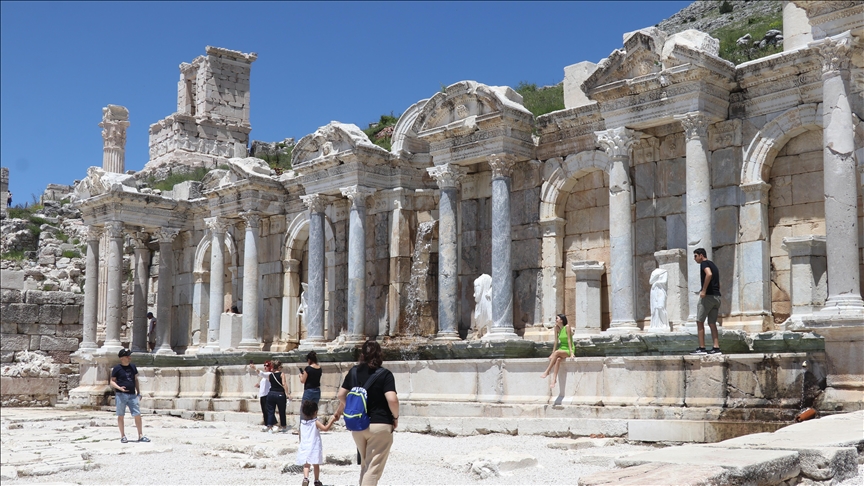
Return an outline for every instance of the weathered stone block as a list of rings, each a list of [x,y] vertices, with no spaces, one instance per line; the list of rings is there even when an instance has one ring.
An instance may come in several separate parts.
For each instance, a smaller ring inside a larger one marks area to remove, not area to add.
[[[648,218],[635,221],[634,235],[636,255],[640,255],[653,254],[655,250],[655,240],[654,233],[655,227],[654,222],[654,218]]]
[[[23,303],[23,294],[21,290],[13,289],[3,289],[0,292],[0,302],[5,303]]]
[[[36,304],[40,305],[49,304],[55,304],[59,305],[68,304],[83,304],[83,295],[79,296],[71,292],[53,291],[27,290],[25,297],[25,302],[28,304]]]
[[[51,324],[53,325],[60,324],[64,306],[60,305],[41,305],[39,308],[38,322],[45,324]]]
[[[5,270],[0,270],[0,288],[5,289],[21,290],[24,286],[25,272],[21,271]]]
[[[657,183],[657,196],[662,197],[683,195],[686,191],[686,163],[685,159],[675,159],[671,160],[662,160],[657,163],[657,173],[656,177]]]
[[[634,182],[635,188],[635,200],[640,201],[653,198],[655,190],[655,179],[656,163],[646,163],[635,166]]]
[[[78,348],[78,339],[43,335],[40,342],[40,349],[47,351],[76,351]]]
[[[57,326],[56,331],[56,335],[60,337],[64,337],[83,338],[83,325],[77,324],[62,324]]]
[[[716,209],[717,208],[727,206],[734,206],[737,208],[741,203],[741,193],[738,186],[728,186],[717,189],[713,189],[711,192],[711,199],[712,207]]]
[[[14,334],[3,334],[0,338],[0,350],[5,351],[23,351],[31,349],[30,346],[30,335]]]
[[[814,172],[792,175],[792,204],[801,204],[815,202],[823,202],[825,197],[825,192],[823,174],[820,170],[819,172]]]
[[[80,310],[80,306],[74,305],[68,305],[63,307],[61,317],[61,324],[76,324],[80,323],[79,318]]]
[[[32,377],[11,377],[3,376],[0,380],[0,394],[5,395],[58,395],[58,381],[57,377],[48,377],[44,378]]]
[[[714,151],[711,155],[711,173],[712,187],[717,188],[727,186],[738,186],[740,177],[742,160],[742,150],[738,147],[730,147]]]
[[[533,240],[524,240],[512,242],[512,270],[521,270],[540,267],[541,254],[540,250],[541,242],[538,238]]]
[[[667,232],[666,237],[667,243],[666,245],[667,249],[680,248],[686,249],[686,220],[684,214],[674,214],[666,217],[666,226]]]
[[[38,322],[39,310],[37,305],[29,304],[8,304],[5,308],[2,317],[2,322],[27,323],[33,323]]]
[[[736,243],[738,232],[738,215],[739,211],[738,207],[732,206],[725,206],[714,210],[714,216],[712,220],[712,231],[713,243],[714,247],[732,244]]]

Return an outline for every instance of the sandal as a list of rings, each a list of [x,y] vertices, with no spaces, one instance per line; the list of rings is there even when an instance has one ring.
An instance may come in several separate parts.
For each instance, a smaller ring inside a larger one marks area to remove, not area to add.
[[[315,485],[313,486],[323,486],[323,483],[319,480],[315,480],[313,484]]]
[[[124,437],[121,437],[121,443],[128,443],[128,440],[126,436],[122,436]]]
[[[151,442],[150,439],[145,436],[141,436],[138,441],[139,442],[143,442],[147,443]]]

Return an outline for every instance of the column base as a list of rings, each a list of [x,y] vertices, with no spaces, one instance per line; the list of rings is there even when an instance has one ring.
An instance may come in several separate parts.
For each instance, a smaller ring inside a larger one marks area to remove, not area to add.
[[[864,300],[858,295],[854,296],[829,297],[824,307],[814,314],[820,316],[836,316],[841,319],[848,318],[860,318],[864,317]]]
[[[766,313],[751,314],[745,313],[722,318],[722,327],[727,330],[740,330],[749,333],[756,333],[774,330],[776,327],[770,315]],[[695,315],[692,324],[695,327]]]
[[[480,340],[484,342],[493,342],[506,341],[519,340],[523,339],[516,334],[512,328],[490,328],[488,333],[483,336]]]
[[[606,331],[606,333],[639,333],[643,331],[637,326],[636,321],[621,321],[617,322],[613,321],[610,326]]]
[[[440,332],[435,335],[434,341],[462,341],[458,333],[450,331],[452,332]]]
[[[359,335],[349,335],[345,337],[344,343],[347,345],[356,345],[365,343],[367,339],[365,336]]]
[[[160,347],[153,352],[153,354],[158,355],[176,355],[175,351],[171,348],[169,346],[165,345]]]
[[[262,343],[255,341],[241,341],[236,348],[240,351],[260,351]]]
[[[326,340],[322,337],[301,340],[297,349],[300,351],[318,351],[326,349]]]
[[[221,352],[220,346],[218,342],[211,342],[213,343],[208,343],[204,346],[199,347],[198,354],[212,354]]]
[[[113,343],[106,343],[100,348],[96,352],[96,354],[108,356],[113,355],[116,357],[120,350],[125,348],[119,342]]]
[[[99,346],[94,342],[82,342],[79,346],[77,353],[80,351],[89,352],[94,352],[99,349]]]

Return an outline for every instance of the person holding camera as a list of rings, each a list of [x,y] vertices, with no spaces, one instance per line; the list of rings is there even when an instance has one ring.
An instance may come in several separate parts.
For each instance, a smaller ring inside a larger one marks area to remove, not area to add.
[[[121,439],[121,443],[128,443],[125,433],[125,411],[127,407],[134,419],[138,434],[138,442],[150,442],[150,439],[143,435],[139,404],[140,390],[137,367],[131,363],[131,350],[123,348],[118,354],[121,362],[112,369],[110,385],[115,391],[116,412]]]

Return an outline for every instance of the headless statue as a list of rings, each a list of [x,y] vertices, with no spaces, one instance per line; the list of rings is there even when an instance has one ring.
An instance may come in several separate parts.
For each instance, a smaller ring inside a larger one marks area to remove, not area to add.
[[[492,277],[487,274],[483,274],[474,281],[474,289],[475,307],[471,319],[472,339],[476,340],[483,336],[488,331],[491,326],[492,320],[491,291]]]
[[[651,274],[650,279],[651,289],[650,294],[651,318],[649,330],[656,332],[666,332],[670,331],[667,313],[667,296],[668,274],[667,270],[657,268]]]

